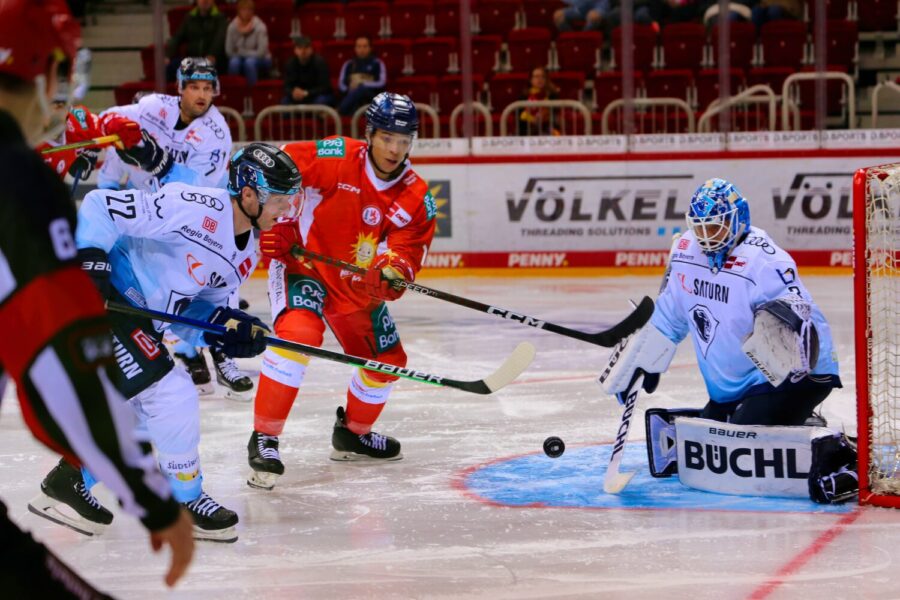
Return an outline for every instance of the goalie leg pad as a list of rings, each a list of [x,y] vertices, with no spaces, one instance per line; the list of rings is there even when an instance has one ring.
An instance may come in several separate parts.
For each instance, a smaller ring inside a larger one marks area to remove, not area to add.
[[[651,324],[647,324],[632,336],[621,342],[614,349],[607,366],[598,378],[598,382],[607,394],[614,395],[628,390],[639,374],[656,375],[656,377],[645,377],[643,387],[648,394],[653,392],[659,379],[658,374],[665,372],[668,368],[677,349],[676,345]]]
[[[651,475],[658,478],[668,477],[678,472],[677,459],[677,442],[675,426],[675,418],[680,417],[700,417],[702,410],[698,409],[676,409],[650,408],[645,413],[646,440],[649,466]]]
[[[836,504],[852,499],[858,494],[859,488],[857,469],[857,453],[853,444],[847,437],[839,433],[814,438],[811,443],[812,455],[809,479],[809,492],[811,499],[820,504]]]

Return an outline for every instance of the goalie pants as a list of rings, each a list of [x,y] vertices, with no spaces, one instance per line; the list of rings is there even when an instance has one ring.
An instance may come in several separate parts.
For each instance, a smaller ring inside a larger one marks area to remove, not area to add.
[[[273,310],[275,335],[284,339],[317,347],[322,345],[326,321],[345,353],[402,367],[406,366],[407,359],[393,321],[384,302],[376,300],[359,310],[347,313],[337,313],[329,303],[329,291],[323,283],[307,274],[287,274],[276,260],[270,267],[269,295]],[[304,377],[309,357],[298,353],[276,349],[267,349],[263,356],[263,363],[254,408],[254,430],[269,435],[280,436]],[[397,376],[359,369],[352,376],[347,392],[346,423],[348,428],[358,434],[368,433],[382,411]]]
[[[749,395],[740,400],[726,403],[720,403],[709,400],[700,417],[719,421],[745,425],[771,425],[794,426],[803,425],[807,418],[811,416],[815,407],[825,400],[834,387],[842,387],[836,378],[829,377],[824,381],[814,381],[807,378],[796,384],[790,384],[764,393]]]

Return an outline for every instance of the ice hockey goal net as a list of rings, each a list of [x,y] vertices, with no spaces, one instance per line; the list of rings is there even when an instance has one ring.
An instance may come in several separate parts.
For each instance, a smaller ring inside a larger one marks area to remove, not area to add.
[[[900,508],[900,268],[900,163],[859,169],[854,177],[854,275],[857,401],[860,503]]]

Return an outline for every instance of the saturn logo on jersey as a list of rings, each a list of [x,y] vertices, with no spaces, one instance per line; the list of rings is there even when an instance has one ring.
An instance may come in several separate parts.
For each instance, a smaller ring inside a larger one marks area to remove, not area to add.
[[[190,252],[186,257],[188,273],[197,284],[201,286],[205,286],[207,282],[205,275],[202,275],[202,281],[195,272],[195,270],[203,266],[203,263],[196,259]]]
[[[377,226],[382,220],[382,214],[379,208],[372,205],[367,205],[362,212],[362,218],[365,223],[371,226]]]

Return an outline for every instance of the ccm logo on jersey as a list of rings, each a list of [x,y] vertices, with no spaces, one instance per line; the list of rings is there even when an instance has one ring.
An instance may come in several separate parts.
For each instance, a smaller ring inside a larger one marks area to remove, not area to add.
[[[367,224],[371,226],[377,226],[382,220],[382,212],[375,206],[370,205],[365,207],[362,212],[362,220]]]
[[[160,355],[160,351],[153,339],[145,332],[139,328],[133,331],[130,336],[145,357],[151,360],[155,360]]]
[[[337,188],[341,190],[346,191],[357,194],[361,194],[361,189],[352,185],[342,182],[337,183]]]

